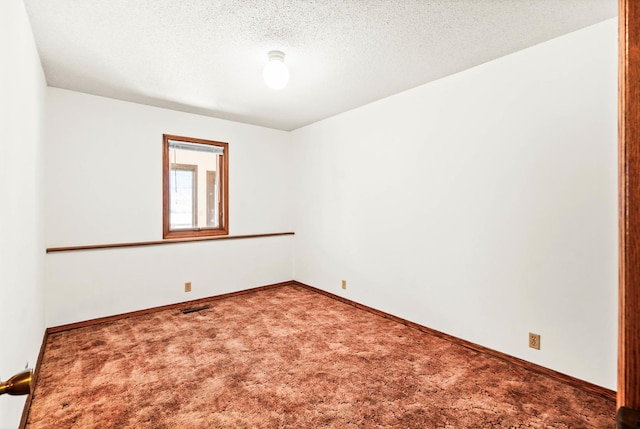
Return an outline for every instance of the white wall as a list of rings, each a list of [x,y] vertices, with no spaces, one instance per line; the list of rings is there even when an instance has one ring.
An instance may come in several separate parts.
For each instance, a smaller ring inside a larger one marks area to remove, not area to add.
[[[43,169],[43,118],[45,81],[23,2],[19,0],[3,0],[0,4],[0,51],[3,55],[0,70],[0,305],[0,379],[4,380],[24,369],[27,363],[31,368],[35,365],[44,332],[43,285],[44,262]],[[0,400],[0,428],[12,429],[18,426],[25,400],[24,396],[12,397],[5,395]]]
[[[474,342],[610,388],[615,388],[617,271],[616,162],[616,21],[611,20],[289,133],[51,88],[47,89],[46,246],[51,247],[162,239],[161,134],[166,133],[223,141],[230,143],[230,227],[232,235],[295,230],[297,236],[49,254],[46,258],[46,324],[52,326],[295,279]],[[527,332],[542,334],[542,351],[527,348]],[[183,293],[183,282],[193,281],[193,293]],[[348,290],[340,290],[340,279],[348,280]]]
[[[294,131],[296,172],[295,279],[407,319],[608,388],[616,388],[617,217],[616,182],[617,116],[616,109],[617,23],[614,19]],[[528,331],[541,334],[541,351],[528,348]],[[348,280],[347,291],[340,290],[340,279]]]
[[[136,104],[53,88],[47,90],[47,136],[46,209],[47,247],[162,240],[162,133],[229,142],[229,223],[231,235],[292,231],[292,145],[290,133]],[[46,288],[47,325],[52,326],[219,294],[292,279],[292,236],[270,238],[179,244],[149,247],[47,254]],[[193,282],[193,292],[184,294],[185,281]]]

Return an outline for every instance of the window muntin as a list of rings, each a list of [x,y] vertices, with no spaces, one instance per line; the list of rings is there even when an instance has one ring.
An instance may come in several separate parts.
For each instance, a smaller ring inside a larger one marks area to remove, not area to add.
[[[228,144],[214,141],[169,135],[163,135],[163,238],[179,238],[220,235],[228,235]]]

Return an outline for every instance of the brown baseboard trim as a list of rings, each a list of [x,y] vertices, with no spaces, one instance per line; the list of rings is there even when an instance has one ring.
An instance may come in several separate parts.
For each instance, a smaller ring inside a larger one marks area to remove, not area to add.
[[[68,324],[47,328],[47,334],[52,334],[99,324],[106,323],[128,318],[140,316],[147,314],[166,310],[177,309],[181,310],[188,307],[197,306],[204,303],[229,298],[235,296],[258,292],[258,291],[280,287],[294,284],[293,280],[279,283],[257,287],[239,291],[193,300],[146,309],[109,316]]]
[[[437,337],[466,348],[495,357],[539,374],[544,375],[584,391],[602,396],[606,399],[615,402],[616,400],[616,392],[606,388],[556,371],[495,350],[470,342],[459,338],[381,311],[317,288],[293,280],[292,284],[299,286],[368,312],[405,325],[423,332]]]
[[[19,429],[23,429],[27,427],[26,426],[34,393],[37,383],[39,375],[40,369],[44,354],[48,337],[48,333],[45,329],[43,336],[43,338],[35,366],[33,370],[33,391],[28,395],[24,407],[19,426]]]
[[[616,402],[616,392],[606,388],[556,371],[495,350],[482,346],[407,320],[356,302],[340,296],[297,281],[293,280],[279,283],[252,288],[235,292],[162,306],[74,323],[47,328],[38,360],[35,375],[38,371],[48,335],[56,333],[98,324],[111,322],[122,319],[139,316],[160,311],[172,309],[182,309],[200,305],[204,303],[285,286],[297,286],[323,295],[343,303],[421,331],[474,351],[492,356],[539,374],[547,376],[584,391],[598,395],[610,401]],[[25,411],[23,415],[24,424],[28,415],[28,406],[25,404]],[[30,395],[26,403],[30,405]]]

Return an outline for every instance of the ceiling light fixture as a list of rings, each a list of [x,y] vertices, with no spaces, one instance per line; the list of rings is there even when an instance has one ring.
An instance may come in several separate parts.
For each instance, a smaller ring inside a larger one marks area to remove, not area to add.
[[[273,50],[268,53],[268,62],[265,66],[263,72],[263,78],[266,85],[272,89],[281,89],[285,87],[289,79],[289,72],[284,62],[285,54],[281,51]]]

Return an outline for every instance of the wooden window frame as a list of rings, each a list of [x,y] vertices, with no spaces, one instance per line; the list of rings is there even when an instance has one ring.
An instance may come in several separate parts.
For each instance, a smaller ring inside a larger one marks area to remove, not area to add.
[[[229,229],[228,215],[229,208],[228,181],[228,172],[229,154],[228,143],[189,137],[163,134],[163,239],[188,238],[229,235]],[[169,140],[183,142],[209,145],[221,147],[224,151],[219,160],[219,183],[220,197],[218,215],[218,227],[196,227],[192,229],[171,229],[170,224],[170,176],[171,164],[169,148]]]

